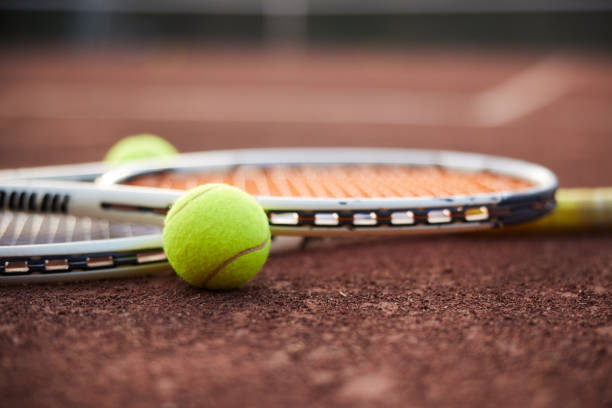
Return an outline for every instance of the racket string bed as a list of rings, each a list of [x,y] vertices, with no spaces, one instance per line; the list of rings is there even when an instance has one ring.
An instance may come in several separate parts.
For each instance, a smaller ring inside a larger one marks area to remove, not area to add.
[[[458,195],[468,195],[506,191],[518,191],[527,189],[533,185],[529,181],[484,171],[475,172],[457,171],[433,167],[371,166],[277,166],[266,167],[246,166],[236,166],[225,171],[209,171],[200,173],[164,172],[134,176],[124,184],[185,190],[201,184],[214,183],[227,183],[243,189],[254,196],[333,198],[349,198],[440,197]]]

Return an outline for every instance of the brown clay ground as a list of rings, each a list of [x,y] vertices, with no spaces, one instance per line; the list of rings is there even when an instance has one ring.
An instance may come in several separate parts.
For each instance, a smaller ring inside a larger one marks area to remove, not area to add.
[[[387,239],[312,249],[271,258],[259,276],[241,290],[217,293],[191,288],[173,276],[125,280],[0,288],[0,401],[2,406],[236,406],[394,406],[584,407],[612,405],[612,235],[586,233],[560,236],[460,236]],[[612,185],[612,61],[602,56],[433,52],[314,51],[310,52],[228,52],[188,49],[152,52],[0,51],[0,158],[3,167],[99,160],[112,142],[127,134],[148,131],[165,136],[182,151],[259,146],[387,146],[455,149],[506,155],[542,163],[557,172],[563,186]]]

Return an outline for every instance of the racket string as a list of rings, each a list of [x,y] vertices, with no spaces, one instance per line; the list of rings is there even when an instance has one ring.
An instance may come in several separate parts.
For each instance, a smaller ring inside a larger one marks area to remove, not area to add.
[[[211,171],[203,173],[164,172],[137,176],[129,180],[125,184],[178,189],[188,189],[201,184],[220,182],[234,185],[255,196],[333,198],[386,198],[409,197],[446,197],[450,196],[525,190],[533,186],[529,181],[484,171],[470,172],[437,167],[355,165],[329,166],[288,166],[276,165],[271,167],[251,166],[236,166],[223,171]]]
[[[30,245],[111,239],[137,236],[160,233],[160,228],[153,225],[129,224],[89,218],[55,214],[45,214],[17,213],[5,211],[0,213],[0,245],[4,246],[17,245]]]

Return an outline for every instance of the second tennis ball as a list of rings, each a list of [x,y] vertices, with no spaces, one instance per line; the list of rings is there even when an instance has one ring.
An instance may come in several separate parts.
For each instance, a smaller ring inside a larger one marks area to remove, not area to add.
[[[167,215],[163,235],[164,250],[171,265],[179,276],[189,284],[210,289],[229,289],[239,287],[256,275],[265,262],[269,253],[271,236],[267,216],[256,200],[238,188],[222,184],[207,184],[191,190],[174,203]]]
[[[122,139],[113,145],[109,150],[104,159],[105,161],[118,164],[135,160],[147,159],[174,155],[178,152],[175,147],[161,137],[151,134],[140,134],[127,137]]]

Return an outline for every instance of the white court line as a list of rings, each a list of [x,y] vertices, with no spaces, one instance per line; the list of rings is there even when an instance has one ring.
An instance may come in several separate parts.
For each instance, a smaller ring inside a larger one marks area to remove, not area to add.
[[[463,124],[472,116],[465,99],[473,97],[461,93],[429,92],[406,90],[364,89],[350,89],[344,90],[321,88],[287,87],[248,87],[200,85],[152,85],[134,90],[118,84],[103,85],[19,84],[5,86],[0,93],[0,117],[22,118],[69,119],[97,119],[236,122],[305,123],[363,123],[436,125],[445,124]]]
[[[490,89],[475,94],[414,90],[398,90],[367,88],[336,89],[320,88],[193,85],[152,85],[134,89],[118,84],[6,84],[0,91],[0,117],[10,118],[81,119],[98,119],[241,122],[280,123],[336,123],[482,127],[503,126],[514,122],[556,101],[575,86],[575,77],[566,61],[552,57],[547,57]]]
[[[551,104],[560,98],[575,86],[575,76],[565,62],[555,57],[548,57],[539,62],[515,76],[490,89],[479,94],[473,104],[474,120],[481,126],[502,126],[513,122],[534,112],[539,109]]]

